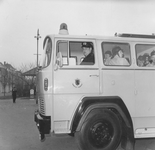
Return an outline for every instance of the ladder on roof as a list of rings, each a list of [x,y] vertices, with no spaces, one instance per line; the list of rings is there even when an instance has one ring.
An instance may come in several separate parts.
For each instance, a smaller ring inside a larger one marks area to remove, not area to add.
[[[155,34],[150,35],[138,34],[131,34],[127,33],[119,34],[115,33],[115,36],[119,37],[123,37],[134,38],[144,38],[155,39]]]

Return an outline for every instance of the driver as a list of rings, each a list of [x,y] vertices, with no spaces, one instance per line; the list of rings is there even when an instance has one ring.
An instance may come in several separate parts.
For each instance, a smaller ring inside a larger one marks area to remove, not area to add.
[[[82,46],[84,58],[82,62],[81,61],[80,65],[93,65],[94,64],[94,60],[93,45],[89,42],[86,42],[82,43]]]

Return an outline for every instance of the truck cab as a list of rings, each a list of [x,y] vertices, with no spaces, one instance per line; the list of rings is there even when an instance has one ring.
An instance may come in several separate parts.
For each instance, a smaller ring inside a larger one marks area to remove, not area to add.
[[[153,107],[155,103],[154,99],[155,95],[155,82],[154,78],[155,72],[153,56],[155,55],[155,35],[119,34],[113,37],[97,36],[81,36],[69,35],[67,26],[64,22],[60,27],[59,35],[50,35],[46,36],[43,45],[43,50],[42,69],[39,70],[37,75],[38,81],[37,87],[38,95],[38,109],[35,113],[35,121],[39,130],[41,140],[45,139],[46,134],[66,134],[75,135],[76,140],[80,149],[83,150],[87,149],[91,150],[95,150],[99,149],[108,150],[114,149],[115,150],[119,147],[126,149],[134,149],[134,142],[135,138],[144,138],[155,137],[155,111]]]

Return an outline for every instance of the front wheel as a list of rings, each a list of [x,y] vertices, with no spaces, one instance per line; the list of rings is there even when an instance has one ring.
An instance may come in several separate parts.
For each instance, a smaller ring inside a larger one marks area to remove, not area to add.
[[[101,110],[103,111],[94,114],[83,124],[80,131],[75,133],[76,140],[80,149],[83,150],[116,150],[121,140],[122,131],[121,128],[121,124],[119,119],[116,114],[109,110]]]

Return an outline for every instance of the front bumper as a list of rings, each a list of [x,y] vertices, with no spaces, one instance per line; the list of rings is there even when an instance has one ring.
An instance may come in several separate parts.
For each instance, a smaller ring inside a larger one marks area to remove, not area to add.
[[[49,116],[44,116],[40,114],[39,115],[39,111],[35,111],[34,116],[34,121],[35,121],[39,131],[40,135],[40,138],[42,142],[45,138],[45,134],[50,134],[51,126],[51,117]]]

